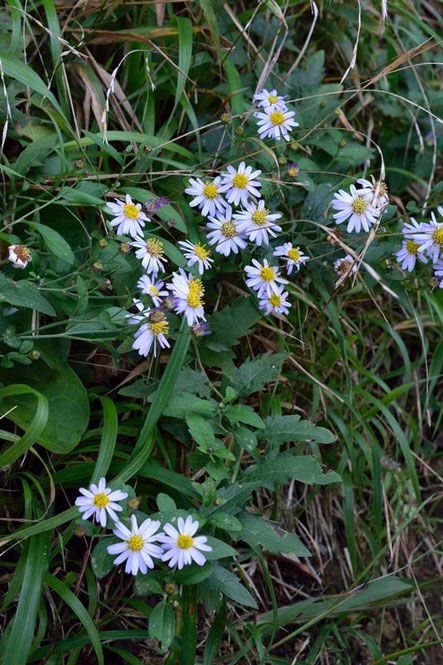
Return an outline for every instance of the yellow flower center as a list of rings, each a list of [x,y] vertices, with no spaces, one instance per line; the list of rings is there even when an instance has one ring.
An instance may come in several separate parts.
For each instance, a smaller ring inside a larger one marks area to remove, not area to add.
[[[288,169],[288,173],[290,177],[295,177],[298,175],[299,171],[300,170],[296,167],[291,167]]]
[[[412,255],[416,255],[418,251],[419,245],[412,240],[408,240],[406,243],[406,249],[408,253]]]
[[[261,279],[265,282],[270,282],[274,279],[275,275],[275,271],[274,268],[270,267],[262,267],[260,270],[260,275]]]
[[[256,210],[252,215],[252,220],[256,225],[260,226],[264,226],[267,222],[267,216],[269,212],[266,208],[260,210]]]
[[[166,335],[169,333],[169,324],[167,320],[163,320],[161,321],[150,321],[148,325],[151,332],[155,337],[159,337],[161,334]]]
[[[245,189],[248,183],[248,177],[242,174],[236,174],[236,175],[233,179],[232,183],[234,187],[241,189]]]
[[[271,295],[269,299],[269,303],[273,306],[271,307],[277,307],[281,305],[281,297],[275,293]]]
[[[16,245],[14,249],[14,251],[17,256],[20,260],[24,262],[28,261],[31,256],[31,250],[25,246],[20,245]]]
[[[202,297],[204,293],[204,289],[200,280],[193,278],[189,283],[189,290],[187,300],[189,306],[193,308],[197,308],[203,305]]]
[[[129,550],[133,552],[137,552],[143,549],[143,539],[141,535],[132,535],[128,540],[127,542]]]
[[[379,195],[379,196],[383,196],[388,193],[388,188],[385,182],[383,181],[376,181],[373,186],[373,190],[374,194],[377,190]]]
[[[193,545],[193,540],[192,536],[179,534],[177,538],[177,546],[181,549],[186,549],[184,550],[190,549]]]
[[[149,287],[149,292],[151,296],[155,296],[154,297],[159,295],[159,291],[156,286],[152,285],[154,286]]]
[[[353,213],[358,214],[360,214],[364,213],[367,207],[367,202],[361,197],[356,197],[353,201],[352,205],[352,209]]]
[[[220,229],[220,230],[222,234],[225,238],[230,238],[234,237],[237,233],[236,227],[234,223],[231,221],[230,221],[223,223],[223,224]]]
[[[443,246],[443,228],[439,228],[434,231],[433,235],[433,239],[434,243],[440,246]]]
[[[207,183],[205,187],[204,186],[203,194],[206,198],[212,200],[217,198],[218,196],[218,191],[216,186],[212,184],[208,183]]]
[[[146,244],[146,250],[153,258],[157,258],[162,256],[164,252],[163,244],[161,240],[154,238],[149,238]]]
[[[269,95],[268,97],[268,101],[270,104],[274,104],[278,103],[278,97],[274,95]]]
[[[210,254],[210,250],[207,250],[205,245],[196,244],[194,248],[194,251],[198,258],[202,260],[206,260]]]
[[[102,509],[106,507],[110,502],[110,500],[106,494],[104,493],[97,493],[94,498],[94,505],[98,508]]]
[[[129,219],[138,219],[139,215],[139,211],[135,204],[125,204],[123,209],[125,217]]]
[[[275,125],[280,125],[284,123],[285,119],[284,115],[283,113],[279,111],[274,111],[276,112],[271,113],[269,117],[272,124]]]
[[[343,275],[347,273],[350,269],[352,264],[348,261],[344,261],[340,264],[339,269],[340,273]]]
[[[288,258],[295,262],[297,262],[300,258],[300,252],[298,248],[293,248],[288,251]]]

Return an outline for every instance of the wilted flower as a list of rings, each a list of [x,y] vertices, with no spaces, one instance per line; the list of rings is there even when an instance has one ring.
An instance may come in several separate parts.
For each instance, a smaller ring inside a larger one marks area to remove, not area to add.
[[[8,250],[9,254],[8,259],[12,264],[14,268],[24,269],[32,259],[31,250],[27,247],[23,245],[14,244],[9,246]]]
[[[334,269],[337,274],[341,276],[347,276],[356,273],[358,269],[355,259],[351,255],[346,255],[345,257],[338,259],[334,262]]]

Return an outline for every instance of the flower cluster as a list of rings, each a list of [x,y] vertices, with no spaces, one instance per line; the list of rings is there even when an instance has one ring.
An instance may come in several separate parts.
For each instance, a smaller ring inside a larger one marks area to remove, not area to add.
[[[75,500],[83,519],[88,519],[92,516],[102,527],[106,527],[108,515],[114,522],[113,533],[120,541],[108,546],[108,554],[117,555],[114,565],[125,563],[125,572],[135,576],[139,571],[145,575],[148,569],[154,569],[154,557],[166,563],[172,569],[175,565],[180,570],[185,566],[194,562],[201,566],[207,560],[202,552],[209,552],[213,549],[208,545],[206,536],[195,536],[200,523],[189,515],[185,518],[177,517],[177,528],[167,522],[160,533],[161,522],[147,517],[139,526],[136,515],[131,514],[130,527],[125,525],[118,519],[117,512],[121,512],[123,508],[118,504],[129,496],[121,490],[112,491],[106,484],[105,478],[101,478],[98,485],[92,483],[88,489],[80,488],[80,496]]]
[[[300,124],[294,120],[295,112],[289,110],[285,102],[285,97],[278,95],[276,90],[269,91],[265,89],[254,95],[254,99],[262,110],[255,112],[255,116],[258,120],[258,134],[261,139],[268,138],[279,140],[282,138],[286,141],[290,141],[290,132]]]
[[[436,286],[443,289],[443,221],[438,222],[435,213],[431,211],[431,221],[418,223],[413,217],[410,217],[410,223],[405,223],[402,229],[403,239],[401,249],[395,255],[402,268],[410,272],[414,269],[417,260],[423,263],[427,263],[429,258],[433,265]],[[443,207],[438,207],[438,214],[443,219]]]

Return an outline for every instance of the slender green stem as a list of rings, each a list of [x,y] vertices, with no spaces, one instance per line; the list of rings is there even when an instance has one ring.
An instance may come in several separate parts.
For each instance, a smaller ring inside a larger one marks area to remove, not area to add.
[[[182,650],[181,665],[194,665],[196,655],[197,633],[197,602],[198,594],[196,585],[183,586],[182,604],[183,610]]]

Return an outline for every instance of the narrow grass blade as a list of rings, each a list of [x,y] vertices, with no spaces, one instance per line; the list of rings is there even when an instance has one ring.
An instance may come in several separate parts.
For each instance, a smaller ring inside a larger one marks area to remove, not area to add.
[[[0,398],[26,394],[33,394],[37,399],[37,407],[35,415],[26,432],[20,439],[0,455],[0,467],[11,464],[27,451],[38,439],[45,427],[48,419],[48,402],[44,395],[30,387],[22,384],[15,384],[10,386],[0,389]]]
[[[110,398],[105,396],[99,396],[102,405],[104,421],[103,423],[102,434],[98,456],[94,471],[92,475],[91,482],[95,483],[103,476],[105,476],[111,463],[116,443],[118,428],[118,420],[116,407]]]

